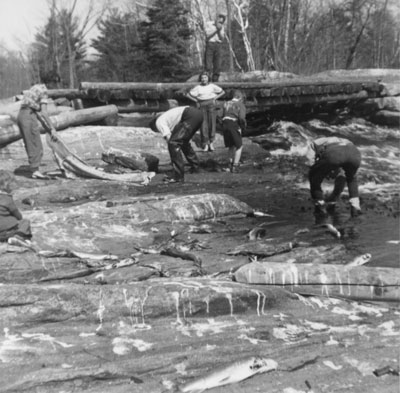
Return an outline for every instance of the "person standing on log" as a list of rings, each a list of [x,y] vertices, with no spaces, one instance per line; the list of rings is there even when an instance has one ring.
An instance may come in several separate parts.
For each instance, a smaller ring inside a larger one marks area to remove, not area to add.
[[[361,153],[353,143],[347,139],[335,137],[325,137],[314,140],[311,147],[315,154],[315,161],[309,171],[309,178],[311,195],[315,204],[315,209],[314,213],[317,223],[323,223],[328,215],[328,211],[334,212],[336,203],[344,189],[347,182],[349,194],[349,199],[351,210],[351,217],[357,217],[362,213],[361,211],[356,174],[361,164]],[[325,178],[335,179],[334,188],[332,192],[325,201],[321,185]]]
[[[239,172],[239,166],[242,150],[242,135],[246,128],[246,109],[243,102],[244,98],[244,94],[239,90],[234,90],[232,100],[226,101],[223,107],[223,118],[222,118],[224,142],[225,146],[229,148],[229,156],[230,172],[235,173]]]
[[[43,155],[43,147],[40,135],[39,125],[37,116],[41,116],[45,121],[51,124],[47,114],[48,92],[46,86],[43,84],[35,84],[30,89],[23,92],[23,97],[19,113],[18,114],[17,123],[19,127],[27,154],[32,178],[37,179],[47,179],[48,177],[41,173],[39,168]],[[54,127],[50,127],[51,129],[50,134],[53,140],[57,140],[56,133]]]
[[[150,122],[150,128],[156,132],[160,132],[168,144],[168,148],[173,168],[173,177],[166,177],[164,181],[170,183],[184,182],[184,161],[181,153],[183,153],[191,167],[192,173],[199,172],[199,160],[190,143],[190,141],[196,132],[200,128],[203,121],[203,115],[201,110],[188,106],[180,106],[171,109],[159,115]]]
[[[202,112],[204,119],[201,128],[201,146],[203,151],[214,151],[214,147],[213,143],[215,139],[216,131],[217,107],[217,100],[225,94],[224,90],[220,87],[210,82],[210,78],[208,72],[202,72],[199,77],[200,84],[191,89],[188,94],[188,98],[195,102]]]
[[[225,37],[224,26],[226,16],[220,13],[215,21],[208,21],[205,26],[206,39],[205,56],[205,69],[212,77],[212,82],[218,82],[220,74],[221,64],[221,55],[222,43]]]
[[[12,191],[12,185],[15,179],[11,173],[4,170],[0,170],[0,241],[6,241],[12,237],[16,237],[22,240],[30,239],[32,237],[30,221],[26,219],[24,219],[21,213],[15,204],[11,193]]]

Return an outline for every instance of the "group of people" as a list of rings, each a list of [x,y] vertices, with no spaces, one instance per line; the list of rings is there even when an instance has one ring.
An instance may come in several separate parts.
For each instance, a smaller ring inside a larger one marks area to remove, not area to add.
[[[167,142],[173,169],[173,177],[167,177],[165,181],[172,183],[184,182],[184,167],[183,154],[194,172],[199,172],[199,161],[190,143],[191,138],[195,135],[196,131],[200,129],[201,151],[213,151],[216,132],[217,105],[216,100],[225,94],[223,89],[211,82],[207,72],[203,72],[199,78],[200,84],[191,89],[187,97],[195,102],[197,107],[185,106],[170,109],[153,120],[150,126],[153,130],[162,134]],[[361,212],[356,174],[361,163],[361,153],[354,144],[346,139],[334,137],[317,138],[311,145],[314,162],[309,171],[309,177],[311,196],[315,205],[315,213],[316,222],[322,222],[334,211],[336,204],[347,183],[349,192],[351,212],[352,217],[360,216]],[[244,102],[244,94],[239,90],[234,90],[232,99],[224,101],[222,112],[222,128],[225,146],[229,149],[229,170],[233,173],[238,173],[242,150],[242,135],[246,127],[246,110]],[[327,178],[336,179],[332,193],[325,200],[322,189],[322,181]]]
[[[178,106],[156,116],[149,125],[152,130],[161,133],[167,143],[173,169],[173,174],[164,180],[169,183],[183,183],[185,176],[183,155],[190,165],[192,174],[200,171],[200,162],[191,145],[191,140],[197,131],[200,130],[201,151],[206,152],[213,152],[217,126],[218,99],[225,95],[224,89],[214,83],[218,81],[220,75],[221,45],[225,35],[223,26],[226,19],[224,15],[218,15],[217,20],[207,23],[206,32],[205,71],[199,75],[199,84],[188,92],[187,97],[194,102],[196,106]],[[309,171],[309,177],[311,196],[314,201],[316,222],[322,222],[334,208],[347,183],[352,217],[358,216],[361,212],[356,174],[361,162],[361,154],[353,143],[345,139],[333,137],[316,139],[312,144],[314,162]],[[43,148],[41,140],[38,119],[45,124],[45,130],[50,133],[52,139],[57,141],[57,135],[47,115],[47,108],[48,93],[45,84],[36,84],[24,93],[17,121],[27,154],[31,177],[35,179],[47,179],[39,168],[43,155]],[[242,150],[242,136],[246,129],[246,116],[245,97],[242,91],[234,89],[231,99],[225,100],[222,109],[222,128],[225,147],[228,147],[229,165],[228,170],[233,173],[238,173]],[[14,236],[27,240],[32,236],[29,221],[22,218],[21,212],[17,208],[11,196],[13,177],[8,171],[0,170],[0,242]],[[321,185],[325,178],[336,179],[332,193],[325,200]]]
[[[173,170],[173,177],[165,178],[165,182],[184,182],[184,167],[183,154],[191,167],[191,172],[199,172],[199,161],[196,154],[191,146],[190,141],[196,132],[200,130],[201,151],[206,152],[215,150],[214,144],[217,125],[217,100],[225,94],[224,89],[211,82],[208,72],[202,72],[199,77],[200,84],[191,89],[186,96],[196,103],[196,108],[189,106],[182,106],[171,109],[157,116],[150,122],[150,127],[153,131],[161,133],[167,142]],[[234,90],[232,98],[223,104],[222,113],[222,126],[225,146],[229,149],[229,170],[233,173],[238,173],[242,149],[242,135],[246,128],[246,110],[244,102],[244,94],[239,90]]]

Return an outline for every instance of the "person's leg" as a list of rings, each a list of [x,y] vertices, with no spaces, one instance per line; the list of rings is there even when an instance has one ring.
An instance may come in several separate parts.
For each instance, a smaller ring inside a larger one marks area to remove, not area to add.
[[[28,159],[29,165],[32,172],[38,171],[41,161],[43,154],[43,148],[41,140],[38,122],[35,115],[33,111],[28,108],[25,108],[20,111],[18,118],[18,125],[20,129]]]
[[[193,172],[195,172],[199,171],[200,165],[199,160],[190,143],[191,142],[187,142],[182,145],[182,151],[187,160],[190,165]]]
[[[213,48],[214,50],[212,43],[206,42],[205,52],[204,59],[204,68],[210,75],[213,67]]]
[[[215,140],[216,133],[217,113],[217,109],[216,105],[212,104],[210,104],[209,109],[209,119],[210,117],[209,133],[210,151],[214,151],[214,148],[213,143]]]
[[[239,171],[239,166],[242,150],[242,139],[241,135],[239,131],[239,125],[237,122],[233,122],[232,129],[232,139],[234,144],[235,150],[233,163],[232,170],[233,173],[238,173]]]
[[[18,222],[18,227],[15,234],[20,236],[26,239],[28,239],[32,238],[31,226],[30,221],[26,219],[23,219]]]
[[[349,148],[348,157],[349,155],[348,162],[343,166],[345,173],[349,195],[349,200],[351,207],[351,216],[356,217],[362,214],[361,210],[358,187],[358,183],[356,174],[358,170],[361,163],[361,154],[358,149],[354,146],[350,146]]]
[[[203,116],[203,119],[200,130],[201,140],[201,146],[204,151],[208,151],[209,139],[209,116],[208,109],[206,105],[202,106],[201,107],[202,112]]]
[[[184,163],[182,155],[181,148],[180,144],[173,142],[169,141],[171,142],[168,142],[168,150],[169,152],[174,173],[173,178],[176,181],[183,182],[184,180]]]
[[[221,48],[222,44],[218,43],[215,43],[214,47],[213,60],[213,67],[212,82],[218,82],[220,76],[221,68]]]

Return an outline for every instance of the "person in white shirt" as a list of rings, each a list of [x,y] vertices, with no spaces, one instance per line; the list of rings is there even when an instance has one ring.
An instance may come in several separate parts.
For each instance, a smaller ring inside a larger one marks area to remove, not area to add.
[[[212,76],[212,81],[216,82],[219,80],[221,64],[221,51],[222,43],[225,37],[224,25],[226,18],[224,14],[220,14],[215,21],[208,21],[205,26],[206,39],[205,58],[205,70],[209,72]]]
[[[217,100],[225,94],[224,90],[220,87],[210,82],[210,78],[208,72],[202,72],[199,77],[200,84],[191,89],[188,94],[188,98],[195,102],[202,111],[204,119],[201,128],[201,146],[204,151],[214,151],[214,147],[213,143],[215,139],[216,131],[217,105]]]
[[[203,121],[203,116],[201,110],[188,106],[180,106],[171,109],[155,117],[150,123],[150,128],[156,132],[160,132],[168,144],[168,149],[170,156],[173,169],[173,176],[163,180],[169,183],[184,182],[184,162],[182,154],[183,153],[191,167],[191,172],[195,173],[199,172],[199,160],[190,143],[190,141],[196,132],[200,128]]]

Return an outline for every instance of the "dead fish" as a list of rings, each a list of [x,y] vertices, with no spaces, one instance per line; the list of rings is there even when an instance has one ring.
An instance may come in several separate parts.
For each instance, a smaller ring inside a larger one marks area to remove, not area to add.
[[[298,230],[293,234],[296,236],[302,234],[308,233],[310,232],[309,228],[303,228]]]
[[[369,262],[372,257],[371,254],[368,253],[358,256],[351,261],[347,263],[346,262],[346,266],[354,267],[359,266],[361,266]]]
[[[199,226],[195,226],[191,225],[189,227],[189,231],[190,233],[207,234],[205,233],[209,234],[212,233],[211,225],[203,224]]]
[[[168,247],[161,251],[161,255],[165,255],[173,257],[180,258],[186,260],[192,260],[197,266],[201,267],[202,263],[202,262],[201,258],[191,253],[186,252],[182,251],[175,247]]]
[[[106,266],[105,269],[109,269],[113,268],[113,269],[130,266],[135,264],[139,261],[138,260],[137,258],[127,258],[120,261]]]
[[[257,374],[266,372],[276,370],[278,366],[277,362],[273,360],[259,357],[250,357],[252,358],[239,361],[230,366],[220,369],[186,384],[180,387],[180,392],[185,393],[200,393],[205,391],[205,390],[234,383],[240,382]]]
[[[74,256],[80,259],[87,260],[93,260],[97,261],[108,260],[119,260],[118,256],[110,254],[96,254],[80,252],[72,251],[71,249],[70,254],[70,255]]]
[[[331,224],[323,224],[322,227],[326,228],[329,233],[333,234],[336,238],[340,239],[341,238],[341,234],[339,230]]]
[[[258,240],[266,236],[266,229],[257,227],[257,228],[252,229],[247,235],[248,239],[251,240]]]
[[[35,252],[37,251],[34,246],[33,246],[31,241],[27,240],[23,240],[16,237],[10,237],[7,241],[8,244],[12,246],[15,246],[25,248]]]
[[[271,215],[261,211],[254,211],[250,213],[246,216],[253,217],[276,217],[273,215]]]

